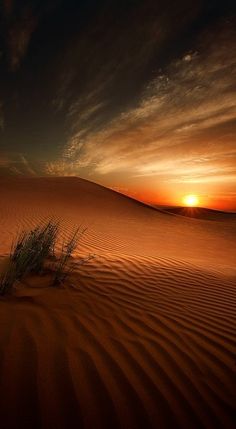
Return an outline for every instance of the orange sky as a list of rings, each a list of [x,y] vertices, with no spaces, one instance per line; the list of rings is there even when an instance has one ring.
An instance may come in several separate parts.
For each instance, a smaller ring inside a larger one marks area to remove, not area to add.
[[[225,187],[221,185],[217,185],[213,186],[205,183],[201,185],[197,184],[189,186],[184,184],[177,186],[170,185],[156,186],[152,183],[148,189],[145,187],[142,189],[131,186],[129,190],[126,186],[109,186],[113,189],[142,201],[152,204],[163,205],[175,205],[180,206],[184,205],[184,197],[187,195],[196,195],[198,198],[198,206],[221,210],[232,211],[236,211],[236,193],[232,187],[225,190]]]

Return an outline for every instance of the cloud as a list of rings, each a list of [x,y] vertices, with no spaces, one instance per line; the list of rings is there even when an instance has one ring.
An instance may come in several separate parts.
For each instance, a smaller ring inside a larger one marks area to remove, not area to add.
[[[20,155],[19,158],[19,160],[22,165],[22,170],[23,172],[33,176],[37,174],[36,173],[32,167],[29,162],[25,157],[26,156]]]
[[[105,101],[101,97],[101,87],[94,93],[89,93],[84,104],[79,102],[72,104],[70,114],[73,119],[72,135],[68,142],[61,159],[55,162],[54,167],[60,173],[69,169],[76,174],[80,174],[81,168],[86,168],[98,177],[115,173],[125,173],[128,177],[157,176],[166,181],[170,180],[190,182],[208,181],[227,181],[231,182],[235,180],[236,164],[235,136],[236,132],[236,97],[233,91],[236,79],[236,67],[233,42],[236,37],[234,22],[224,22],[216,27],[210,29],[198,39],[195,50],[187,52],[169,64],[165,69],[159,70],[154,78],[149,81],[135,105],[115,115],[104,124],[97,127],[93,116],[99,115],[99,109],[103,109]],[[53,163],[46,167],[48,172],[53,171]],[[87,121],[87,117],[91,120],[90,126]]]
[[[58,75],[56,76],[58,91],[53,101],[54,108],[67,112],[67,124],[75,133],[83,130],[86,134],[91,130],[100,129],[125,109],[133,108],[140,96],[140,92],[152,75],[156,68],[167,61],[165,51],[172,55],[177,39],[181,44],[181,32],[189,27],[198,14],[200,8],[196,2],[190,9],[185,0],[180,0],[178,10],[169,10],[168,4],[148,0],[144,2],[135,1],[133,5],[120,2],[115,6],[106,2],[106,6],[101,2],[100,10],[95,15],[95,19],[91,18],[78,37],[75,37],[63,56],[63,61],[60,65]]]
[[[79,162],[72,162],[68,163],[63,160],[57,160],[59,161],[55,161],[46,163],[46,172],[48,175],[59,176],[74,176],[77,174],[74,172],[78,171],[79,166],[80,168]]]
[[[0,100],[0,132],[4,130],[4,115],[3,106],[3,102],[2,104]]]
[[[3,0],[3,8],[6,16],[10,15],[12,11],[13,7],[13,0]]]
[[[17,20],[13,20],[9,25],[7,31],[7,37],[8,55],[10,70],[15,71],[19,66],[23,57],[25,56],[30,40],[32,34],[36,28],[37,24],[37,18],[32,14],[32,10],[28,7],[23,10]]]
[[[18,175],[33,176],[37,175],[36,171],[35,170],[31,165],[30,163],[23,154],[13,153],[1,153],[0,156],[0,175]]]
[[[39,2],[33,2],[29,0],[3,0],[2,11],[2,23],[1,21],[3,38],[5,41],[5,47],[4,49],[10,71],[17,71],[19,68],[23,59],[27,53],[31,39],[33,34],[39,26],[41,18],[46,17],[48,13],[50,14],[58,5],[59,0],[42,0]]]

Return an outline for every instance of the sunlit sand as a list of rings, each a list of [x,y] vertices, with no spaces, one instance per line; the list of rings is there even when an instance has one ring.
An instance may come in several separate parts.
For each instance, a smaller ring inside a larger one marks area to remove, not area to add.
[[[62,236],[67,237],[77,224],[88,228],[71,262],[75,270],[61,287],[50,287],[45,276],[28,277],[15,287],[11,295],[0,299],[0,339],[1,349],[0,372],[0,405],[1,427],[5,429],[32,428],[125,428],[233,428],[234,402],[235,341],[236,277],[235,264],[236,244],[235,240],[236,220],[234,216],[225,222],[224,214],[217,214],[214,220],[191,218],[154,209],[122,195],[85,180],[73,178],[2,178],[0,208],[0,260],[3,267],[13,239],[21,228],[30,228],[49,218],[59,218]],[[81,266],[79,260],[92,252],[94,259]]]

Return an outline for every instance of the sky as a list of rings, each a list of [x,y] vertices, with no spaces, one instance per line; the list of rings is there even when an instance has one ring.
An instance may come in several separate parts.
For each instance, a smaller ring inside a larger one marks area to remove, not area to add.
[[[3,0],[0,4],[0,175],[59,176],[79,176],[153,204],[181,205],[184,195],[197,194],[201,206],[236,211],[236,1],[197,0]]]

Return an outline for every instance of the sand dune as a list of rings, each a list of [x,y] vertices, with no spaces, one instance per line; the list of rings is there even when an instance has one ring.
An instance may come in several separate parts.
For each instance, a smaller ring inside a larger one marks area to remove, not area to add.
[[[210,221],[166,214],[88,181],[74,178],[1,178],[0,223],[0,256],[3,264],[12,240],[18,229],[28,228],[51,216],[61,219],[62,233],[67,236],[75,225],[82,224],[89,227],[71,263],[75,270],[63,288],[48,287],[46,275],[38,279],[29,276],[9,297],[0,299],[0,407],[1,425],[4,429],[33,428],[123,428],[234,428],[236,348],[235,328],[236,316],[236,271],[235,267],[236,245],[236,222],[234,218]],[[79,258],[95,252],[96,258],[81,267]]]
[[[179,206],[181,207],[168,207],[162,208],[162,211],[168,213],[185,216],[193,218],[215,221],[236,220],[236,213],[234,212],[226,212],[218,210],[208,209],[210,208],[194,207],[183,207]]]

